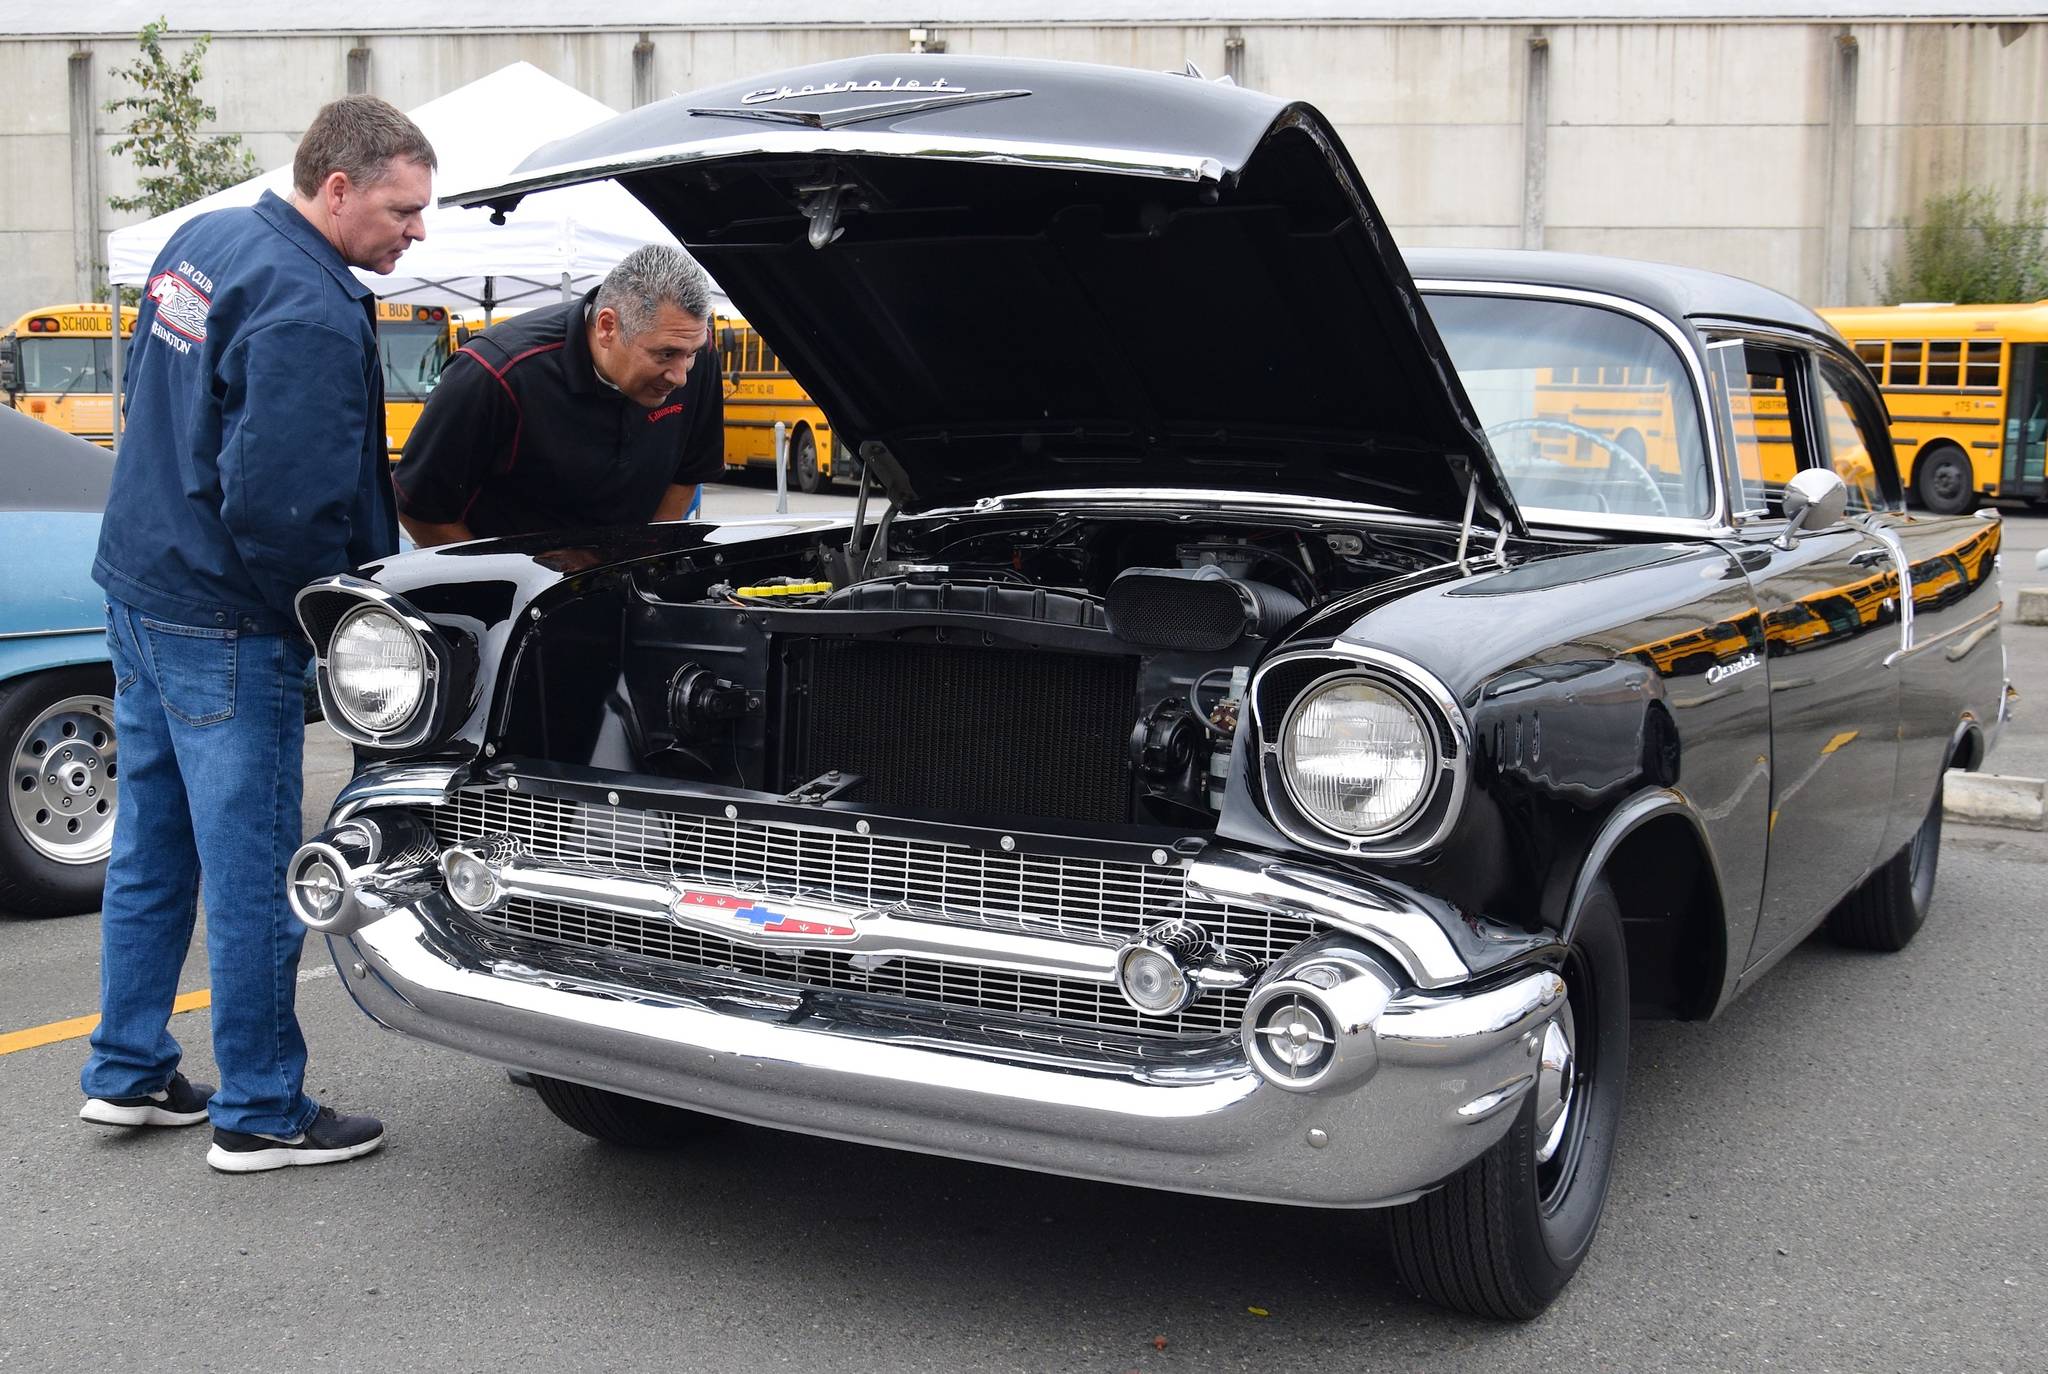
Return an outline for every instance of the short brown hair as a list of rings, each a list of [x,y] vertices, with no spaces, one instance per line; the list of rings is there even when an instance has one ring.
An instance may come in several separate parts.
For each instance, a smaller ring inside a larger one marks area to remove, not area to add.
[[[296,150],[293,165],[293,183],[299,195],[311,197],[334,171],[344,172],[357,187],[366,187],[386,178],[392,158],[402,159],[436,169],[436,154],[423,132],[402,112],[382,99],[366,95],[349,95],[330,102],[318,111]]]

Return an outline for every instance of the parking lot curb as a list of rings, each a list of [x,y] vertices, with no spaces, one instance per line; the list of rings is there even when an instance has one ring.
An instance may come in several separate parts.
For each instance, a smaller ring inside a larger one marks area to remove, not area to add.
[[[2043,779],[1971,773],[1953,770],[1946,775],[1943,794],[1945,819],[1985,825],[2034,830],[2048,829],[2048,782]]]
[[[2015,615],[2019,623],[2033,625],[2048,625],[2048,585],[2040,586],[2026,586],[2018,588]]]

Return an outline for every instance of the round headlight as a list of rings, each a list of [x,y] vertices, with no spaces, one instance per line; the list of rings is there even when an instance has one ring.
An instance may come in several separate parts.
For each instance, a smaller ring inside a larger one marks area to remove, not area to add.
[[[382,735],[403,727],[415,718],[426,699],[428,667],[425,650],[418,636],[395,615],[377,606],[365,606],[349,613],[337,628],[328,646],[327,673],[335,704],[351,724],[369,734]]]
[[[1340,835],[1363,836],[1387,832],[1413,818],[1429,799],[1437,775],[1437,754],[1430,723],[1404,695],[1368,678],[1340,678],[1311,689],[1292,707],[1285,730],[1282,774],[1291,799],[1316,823]]]

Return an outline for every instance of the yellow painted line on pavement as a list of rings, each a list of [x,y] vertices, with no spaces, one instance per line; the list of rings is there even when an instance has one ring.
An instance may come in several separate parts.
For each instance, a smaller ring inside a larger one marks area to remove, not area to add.
[[[101,1017],[93,1014],[0,1034],[0,1056],[91,1035]],[[211,1002],[210,989],[200,989],[175,997],[172,1010],[176,1014],[208,1008]],[[331,964],[299,971],[296,981],[302,983],[334,975],[338,971]]]
[[[0,1034],[0,1057],[11,1053],[88,1036],[97,1026],[101,1018],[95,1014]],[[202,989],[175,997],[172,1010],[174,1014],[203,1009],[210,1006],[210,989]]]

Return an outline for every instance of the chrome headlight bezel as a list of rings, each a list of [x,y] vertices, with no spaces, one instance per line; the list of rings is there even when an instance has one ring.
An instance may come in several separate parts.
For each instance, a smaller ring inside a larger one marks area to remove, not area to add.
[[[1470,745],[1464,715],[1451,693],[1436,677],[1412,661],[1383,650],[1338,643],[1324,648],[1291,651],[1271,657],[1253,676],[1248,693],[1255,733],[1257,778],[1269,817],[1286,837],[1318,851],[1348,856],[1394,858],[1422,854],[1443,842],[1462,808],[1469,774]],[[1297,800],[1285,754],[1293,725],[1302,706],[1332,686],[1360,681],[1395,698],[1417,717],[1431,746],[1430,776],[1417,800],[1398,817],[1370,831],[1351,833],[1327,824]]]
[[[300,591],[295,607],[317,655],[316,681],[323,714],[336,733],[356,744],[376,750],[405,750],[430,741],[447,723],[451,690],[459,674],[456,656],[447,637],[398,596],[361,579],[344,575],[322,580]],[[424,678],[418,705],[402,722],[382,730],[369,728],[345,709],[331,679],[329,657],[337,633],[353,618],[373,611],[389,616],[410,634],[420,650]]]

